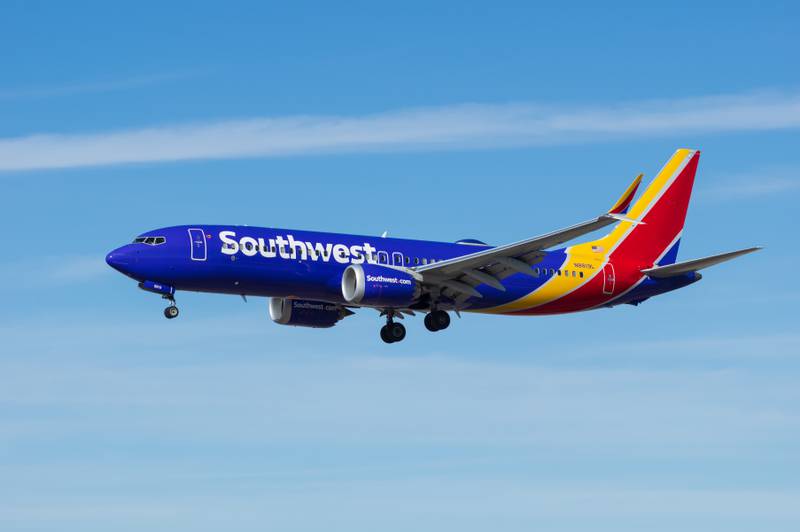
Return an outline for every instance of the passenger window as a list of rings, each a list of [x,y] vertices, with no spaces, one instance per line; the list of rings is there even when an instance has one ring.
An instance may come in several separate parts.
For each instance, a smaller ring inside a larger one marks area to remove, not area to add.
[[[577,273],[576,271],[572,271],[572,276],[573,278],[577,277]]]
[[[584,277],[584,274],[582,270],[580,273],[579,271],[579,277],[582,278]]]
[[[406,257],[405,259],[405,263],[408,264],[410,264],[410,257]]]
[[[534,274],[537,278],[539,276],[540,270],[539,268],[535,268],[534,270]]]
[[[422,260],[423,264],[424,265],[428,264],[428,260],[427,258],[423,258]]]

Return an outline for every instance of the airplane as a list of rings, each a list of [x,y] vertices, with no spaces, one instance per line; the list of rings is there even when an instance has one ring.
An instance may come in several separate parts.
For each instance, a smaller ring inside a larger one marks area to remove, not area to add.
[[[448,328],[452,311],[510,315],[541,315],[577,312],[625,304],[637,305],[650,298],[700,281],[702,269],[762,249],[753,247],[677,263],[677,255],[700,154],[698,150],[678,149],[640,197],[633,202],[643,176],[638,175],[614,205],[604,214],[576,225],[506,245],[492,246],[472,238],[451,243],[370,236],[230,225],[183,225],[148,231],[108,254],[105,261],[113,268],[138,282],[140,289],[159,294],[170,303],[163,312],[167,319],[177,318],[176,291],[188,291],[269,297],[269,315],[277,324],[315,328],[330,328],[359,308],[375,308],[385,320],[379,335],[386,344],[404,340],[407,331],[400,320],[425,312],[424,327],[433,332]],[[564,247],[556,247],[607,226],[614,226],[605,237]]]

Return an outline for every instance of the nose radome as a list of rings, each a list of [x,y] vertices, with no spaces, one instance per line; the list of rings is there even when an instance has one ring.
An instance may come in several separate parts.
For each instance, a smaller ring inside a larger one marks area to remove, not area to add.
[[[114,250],[107,254],[106,259],[106,263],[113,268],[123,273],[123,268],[129,264],[129,256],[123,248],[119,248]]]

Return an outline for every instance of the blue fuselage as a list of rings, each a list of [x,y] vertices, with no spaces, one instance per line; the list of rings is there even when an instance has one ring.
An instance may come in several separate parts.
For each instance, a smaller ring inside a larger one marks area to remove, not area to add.
[[[351,263],[372,262],[396,266],[413,267],[472,253],[490,247],[482,244],[447,243],[416,240],[243,226],[195,225],[169,227],[144,233],[133,242],[116,249],[106,257],[111,266],[137,281],[163,284],[177,290],[260,296],[289,297],[343,304],[341,281],[344,270]],[[549,279],[546,274],[536,277],[515,273],[503,280],[505,292],[483,285],[475,287],[483,297],[469,300],[468,310],[488,309],[516,300],[534,291]],[[568,258],[563,248],[544,253],[537,265],[543,272],[560,269]],[[647,296],[680,287],[673,283],[659,283],[649,280],[639,288],[650,290]],[[634,295],[614,303],[630,301]]]

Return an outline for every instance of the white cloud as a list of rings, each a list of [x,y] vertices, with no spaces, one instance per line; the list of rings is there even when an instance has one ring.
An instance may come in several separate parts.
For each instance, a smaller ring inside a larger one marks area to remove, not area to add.
[[[85,94],[101,93],[139,88],[182,79],[192,76],[194,72],[183,71],[173,73],[155,74],[132,77],[84,82],[67,83],[53,86],[47,86],[12,88],[0,88],[0,101],[9,100],[14,100],[36,99]]]
[[[49,277],[56,282],[81,282],[93,279],[98,276],[103,275],[111,271],[105,262],[103,253],[99,253],[95,255],[79,256],[72,256],[50,261],[51,265],[48,269]]]
[[[700,190],[700,197],[712,200],[730,200],[747,199],[778,194],[791,193],[800,190],[800,168],[783,167],[785,168],[767,168],[746,173],[735,173],[713,180],[717,183]]]
[[[79,283],[91,281],[112,271],[105,262],[105,254],[100,252],[95,254],[39,257],[35,260],[25,259],[3,263],[0,267],[0,274],[8,278],[19,280],[4,289],[29,289],[34,286],[47,286]]]
[[[319,530],[321,522],[336,530],[440,530],[455,522],[458,530],[486,530],[491,523],[504,522],[503,530],[530,530],[530,523],[552,518],[560,524],[551,530],[642,530],[632,519],[649,519],[647,530],[675,530],[677,521],[681,530],[707,530],[695,520],[712,518],[727,525],[721,529],[742,530],[735,525],[738,519],[756,518],[760,524],[789,519],[793,525],[800,516],[800,492],[791,489],[708,489],[620,488],[616,486],[546,486],[535,478],[527,484],[500,479],[457,479],[407,475],[387,483],[384,479],[348,481],[320,479],[302,484],[301,491],[294,482],[283,486],[271,483],[256,490],[244,483],[234,484],[234,494],[216,486],[211,490],[203,484],[182,479],[181,489],[166,493],[153,486],[153,494],[142,490],[123,496],[113,492],[85,495],[38,496],[35,504],[6,504],[0,511],[0,521],[32,523],[81,523],[80,529],[105,530],[108,520],[124,523],[123,530],[190,528],[194,530],[218,530],[236,522],[237,530]]]
[[[591,350],[594,359],[619,350],[619,345],[583,346],[583,339],[521,347],[517,363],[500,362],[487,351],[479,361],[443,355],[354,355],[352,338],[324,330],[332,345],[316,351],[298,346],[297,335],[315,332],[277,328],[260,319],[232,315],[195,322],[67,320],[56,327],[51,320],[3,324],[0,334],[9,356],[0,357],[0,403],[5,411],[0,437],[12,450],[0,459],[5,478],[0,523],[69,524],[84,530],[106,530],[110,521],[130,528],[216,530],[236,522],[237,529],[316,530],[320,528],[407,530],[434,521],[427,529],[487,530],[502,516],[504,530],[530,530],[530,522],[559,522],[558,531],[595,529],[638,530],[644,519],[665,525],[653,530],[702,529],[710,518],[718,525],[753,519],[773,526],[800,518],[796,485],[763,481],[775,463],[790,468],[800,423],[795,373],[761,360],[759,369],[620,370],[597,368],[550,368],[537,366],[544,351]],[[765,350],[771,345],[769,335],[754,337],[708,338],[631,344],[631,352],[702,359],[736,345]],[[774,347],[795,353],[799,336],[793,333],[778,338]]]
[[[25,170],[184,160],[287,156],[339,152],[479,148],[503,146],[530,146],[599,141],[620,138],[718,132],[800,128],[800,92],[764,92],[757,93],[674,100],[657,100],[596,107],[565,108],[526,104],[472,105],[411,109],[353,117],[333,116],[293,116],[156,126],[151,128],[78,134],[41,134],[0,140],[0,171]]]
[[[4,424],[0,433],[5,438],[29,438],[51,433],[63,437],[106,429],[123,436],[130,430],[155,438],[191,438],[222,443],[316,441],[344,443],[462,444],[487,445],[520,444],[556,448],[569,446],[577,450],[613,449],[618,445],[636,445],[650,452],[662,452],[665,448],[711,450],[766,441],[792,442],[800,419],[792,408],[799,396],[791,376],[762,375],[736,370],[653,371],[646,370],[556,369],[519,365],[467,362],[437,357],[407,357],[400,361],[378,357],[332,356],[326,359],[271,350],[268,358],[234,362],[220,350],[193,346],[190,350],[197,364],[174,367],[154,363],[165,358],[167,347],[138,350],[137,364],[123,367],[82,363],[77,356],[35,361],[10,348],[17,358],[0,364],[1,374],[16,376],[0,389],[0,404],[22,408],[58,408],[66,414],[57,418],[25,418]],[[100,343],[117,346],[129,344],[130,334],[118,334],[113,341],[101,333]],[[164,340],[156,327],[144,328],[155,342]],[[119,411],[136,412],[135,417],[119,418]],[[759,390],[757,395],[742,394],[741,390]],[[80,410],[80,419],[69,414]]]

